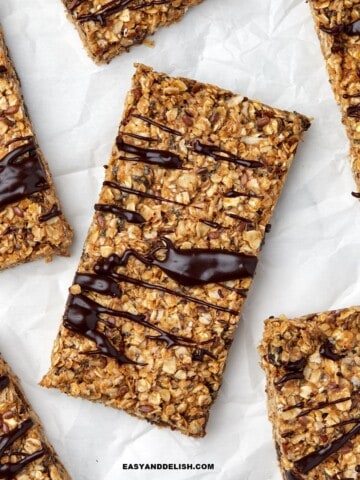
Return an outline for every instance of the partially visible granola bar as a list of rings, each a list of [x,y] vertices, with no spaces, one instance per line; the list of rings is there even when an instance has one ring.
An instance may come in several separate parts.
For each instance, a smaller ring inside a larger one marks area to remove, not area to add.
[[[0,354],[0,479],[23,480],[70,480],[70,477],[46,438],[38,417],[31,408],[25,397],[18,380],[11,371],[9,367]]]
[[[56,194],[52,178],[47,164],[40,150],[21,94],[20,83],[15,71],[4,42],[2,31],[0,26],[0,270],[25,262],[43,257],[47,260],[51,260],[52,255],[68,255],[68,250],[72,237],[72,232],[61,211],[61,206]]]
[[[353,172],[359,193],[353,195],[360,198],[360,63],[360,4],[358,0],[308,0],[314,18],[316,30],[318,34],[334,94],[341,109],[343,122],[346,128],[348,137],[350,141],[350,154]]]
[[[269,417],[273,425],[273,432],[280,466],[284,480],[358,480],[360,471],[360,306],[342,310],[330,311],[289,320],[285,317],[271,318],[266,321],[263,339],[259,349],[261,357],[261,364],[266,373]]]
[[[102,402],[157,424],[169,426],[191,436],[200,437],[204,435],[210,407],[219,389],[226,360],[246,295],[251,283],[263,239],[299,142],[310,123],[308,117],[279,110],[211,85],[184,78],[173,78],[140,64],[136,71],[99,199],[70,294],[62,325],[53,350],[51,369],[41,382],[45,387],[56,387],[69,394]]]
[[[69,19],[73,22],[77,29],[88,53],[96,63],[108,63],[112,58],[121,53],[129,50],[131,46],[142,43],[160,27],[172,24],[180,20],[189,8],[202,2],[204,0],[62,0],[67,10]]]

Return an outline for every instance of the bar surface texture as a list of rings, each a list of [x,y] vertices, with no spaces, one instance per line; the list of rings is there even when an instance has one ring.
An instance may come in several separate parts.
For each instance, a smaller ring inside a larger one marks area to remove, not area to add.
[[[350,143],[350,156],[353,173],[360,196],[360,69],[359,65],[360,51],[360,5],[358,1],[344,0],[321,1],[317,0],[308,0],[312,12],[323,55],[325,59],[331,85],[337,102],[341,108],[342,120],[345,126]]]
[[[72,231],[62,213],[60,204],[47,163],[40,150],[24,103],[18,78],[5,45],[2,31],[0,26],[0,270],[43,257],[49,261],[53,255],[68,255],[68,248],[72,239]]]
[[[359,478],[360,464],[360,307],[355,307],[342,310],[332,311],[291,319],[284,317],[266,319],[263,339],[259,349],[261,357],[261,364],[266,373],[269,417],[273,426],[273,434],[281,470],[284,480],[355,480]]]
[[[189,8],[202,2],[202,0],[113,0],[62,0],[67,10],[69,18],[77,29],[85,47],[91,58],[97,63],[107,63],[115,56],[128,50],[131,46],[142,43],[160,27],[170,25],[180,20]]]
[[[100,196],[68,301],[63,323],[53,349],[51,368],[41,385],[58,388],[69,394],[99,401],[161,425],[166,425],[192,436],[204,436],[210,407],[219,389],[226,360],[246,293],[251,283],[260,249],[269,221],[300,139],[310,125],[308,118],[298,114],[281,111],[213,86],[182,78],[173,78],[138,64]]]
[[[0,479],[17,480],[71,480],[69,475],[60,461],[53,448],[46,438],[38,417],[34,412],[25,397],[17,377],[13,373],[0,354]]]

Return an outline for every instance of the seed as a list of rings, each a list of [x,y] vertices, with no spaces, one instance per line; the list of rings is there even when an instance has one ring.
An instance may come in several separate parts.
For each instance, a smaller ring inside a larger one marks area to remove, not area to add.
[[[15,206],[14,208],[13,206],[13,210],[14,214],[18,216],[19,217],[24,217],[24,213],[23,213],[22,209],[18,208],[20,207]]]

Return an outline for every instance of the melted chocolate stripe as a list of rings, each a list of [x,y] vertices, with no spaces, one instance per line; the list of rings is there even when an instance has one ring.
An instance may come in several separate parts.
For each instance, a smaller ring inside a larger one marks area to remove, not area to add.
[[[256,198],[263,199],[264,197],[265,196],[255,194],[255,193],[251,191],[249,192],[239,192],[234,190],[230,190],[224,194],[224,197],[229,198],[245,197],[252,198]]]
[[[126,250],[121,257],[114,254],[109,257],[109,267],[122,266],[126,265],[132,255],[145,265],[157,266],[165,273],[180,284],[184,286],[193,286],[211,283],[224,282],[230,280],[242,279],[254,275],[257,262],[257,257],[249,255],[228,251],[224,249],[176,249],[170,239],[162,236],[162,240],[165,245],[146,255],[143,255],[133,249]],[[164,250],[166,251],[164,260],[158,260],[154,254],[158,250]]]
[[[71,11],[73,11],[79,6],[83,3],[84,3],[85,0],[72,0],[68,5],[68,9]]]
[[[173,290],[165,287],[129,277],[125,275],[114,272],[108,273],[108,265],[104,262],[99,262],[95,267],[95,271],[101,273],[105,273],[110,275],[116,280],[129,283],[146,288],[156,290],[173,295],[204,306],[220,311],[226,312],[236,316],[239,315],[239,312],[228,308],[219,306],[191,296]]]
[[[4,455],[5,451],[19,438],[23,436],[33,425],[33,422],[31,418],[29,418],[18,425],[8,433],[0,436],[0,457]]]
[[[127,358],[123,351],[116,349],[103,333],[96,330],[98,322],[108,323],[99,316],[102,314],[106,314],[127,319],[159,333],[159,335],[147,335],[147,338],[157,341],[166,342],[168,348],[175,346],[198,347],[197,343],[188,338],[176,335],[166,331],[157,326],[152,324],[146,320],[145,315],[137,315],[104,307],[98,303],[81,294],[74,296],[70,296],[68,306],[64,318],[64,323],[65,327],[92,340],[97,344],[98,350],[84,353],[91,354],[102,354],[114,358],[121,364],[132,364],[143,365]],[[214,357],[212,353],[204,349],[204,354]]]
[[[132,114],[131,116],[135,118],[137,118],[144,121],[145,122],[157,127],[162,130],[168,133],[174,134],[175,135],[180,136],[183,134],[182,133],[178,131],[166,126],[147,117],[137,114]]]
[[[335,353],[333,349],[334,345],[328,340],[321,345],[319,352],[322,357],[335,361],[337,361],[347,356],[345,355],[347,354],[341,354]]]
[[[3,73],[7,73],[7,69],[4,65],[0,65],[0,75],[5,74]]]
[[[286,480],[302,480],[301,478],[292,471],[288,470],[289,471],[285,471],[285,476]]]
[[[348,24],[340,24],[336,25],[333,27],[329,28],[322,25],[320,26],[320,30],[331,35],[335,35],[335,36],[343,33],[344,34],[350,36],[355,36],[360,35],[360,19],[355,21]]]
[[[93,291],[101,294],[108,295],[114,297],[119,297],[123,294],[115,281],[107,276],[104,276],[96,274],[86,274],[77,272],[74,278],[74,283],[79,285],[86,291]]]
[[[206,225],[216,229],[228,228],[216,222],[214,222],[204,219],[200,219],[200,222],[205,224]]]
[[[25,454],[21,453],[23,458],[13,463],[6,463],[0,464],[0,478],[9,480],[13,479],[15,475],[25,468],[28,464],[34,461],[43,456],[46,452],[44,448],[31,454]]]
[[[14,149],[0,160],[0,208],[5,206],[11,203],[22,199],[36,192],[49,188],[45,176],[41,163],[36,150],[36,145],[33,138],[29,142]]]
[[[165,202],[174,204],[182,206],[187,206],[189,205],[172,200],[170,200],[156,195],[141,191],[141,190],[134,189],[127,187],[122,186],[117,183],[110,181],[104,181],[103,184],[104,186],[108,186],[112,188],[116,189],[125,193],[137,195],[137,196],[147,198],[158,200]]]
[[[130,154],[137,155],[136,157],[121,157],[121,159],[128,161],[133,161],[142,162],[148,164],[156,165],[160,166],[164,168],[173,169],[183,169],[182,160],[179,155],[169,151],[163,150],[149,149],[125,143],[120,135],[116,139],[116,144],[118,149],[125,152]]]
[[[38,219],[41,222],[45,222],[52,218],[53,218],[62,214],[61,210],[57,208],[59,207],[55,204],[50,210],[50,211],[46,213],[39,216]]]
[[[8,388],[9,382],[9,377],[7,376],[0,376],[0,392],[6,388],[7,386]]]
[[[147,223],[144,217],[138,213],[134,211],[124,209],[116,205],[112,204],[95,204],[94,209],[98,211],[106,213],[111,213],[124,219],[130,223],[138,224]]]
[[[160,140],[156,138],[154,138],[143,136],[137,134],[126,132],[122,132],[123,137],[124,135],[137,139],[150,142],[159,142]]]
[[[296,417],[297,418],[304,416],[305,416],[309,413],[316,410],[320,410],[329,406],[344,402],[352,399],[352,397],[345,397],[333,401],[323,402],[319,402],[317,405],[310,407],[303,411],[299,413]]]
[[[314,468],[323,462],[330,456],[335,453],[339,450],[349,441],[360,433],[360,419],[355,420],[357,423],[350,431],[335,440],[324,447],[322,447],[309,454],[294,462],[294,465],[299,472],[306,474]]]
[[[225,161],[235,163],[235,164],[249,168],[257,168],[264,167],[264,165],[261,161],[248,160],[241,158],[227,151],[223,150],[216,146],[212,145],[206,145],[201,143],[197,140],[193,143],[192,150],[196,153],[212,157],[214,159],[220,161]]]

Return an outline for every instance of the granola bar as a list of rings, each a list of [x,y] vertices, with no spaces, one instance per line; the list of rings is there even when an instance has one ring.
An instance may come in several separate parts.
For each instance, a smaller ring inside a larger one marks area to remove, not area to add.
[[[97,63],[107,63],[115,56],[128,50],[133,45],[142,43],[160,27],[172,24],[180,20],[189,8],[202,2],[202,0],[72,0],[62,0],[67,10],[69,18],[77,29],[85,47],[91,58]]]
[[[358,190],[360,190],[360,73],[359,65],[360,51],[360,5],[358,1],[344,0],[308,0],[312,12],[331,83],[337,102],[340,106],[342,114],[342,120],[345,126],[350,143],[350,155],[353,172]],[[352,195],[360,198],[360,192]]]
[[[11,371],[11,370],[0,354],[0,479],[23,480],[70,480],[70,477],[46,438],[38,417],[33,411],[25,397],[18,380]]]
[[[214,86],[183,78],[173,78],[138,64],[123,117],[79,266],[72,285],[63,321],[53,350],[51,369],[41,382],[45,387],[56,387],[69,394],[99,401],[155,423],[169,426],[191,436],[200,437],[204,435],[210,407],[219,389],[227,356],[239,318],[239,314],[252,279],[261,245],[273,210],[301,137],[311,124],[307,117],[278,110]]]
[[[331,311],[289,320],[285,317],[271,318],[266,321],[263,339],[259,349],[261,357],[261,364],[266,373],[269,417],[273,426],[273,432],[280,465],[284,480],[355,480],[359,478],[360,464],[360,306],[341,310]]]
[[[61,211],[61,206],[56,194],[52,178],[47,164],[40,150],[21,94],[20,83],[15,71],[4,42],[2,31],[0,26],[0,270],[42,257],[50,261],[52,255],[67,255],[72,236],[72,232]]]

